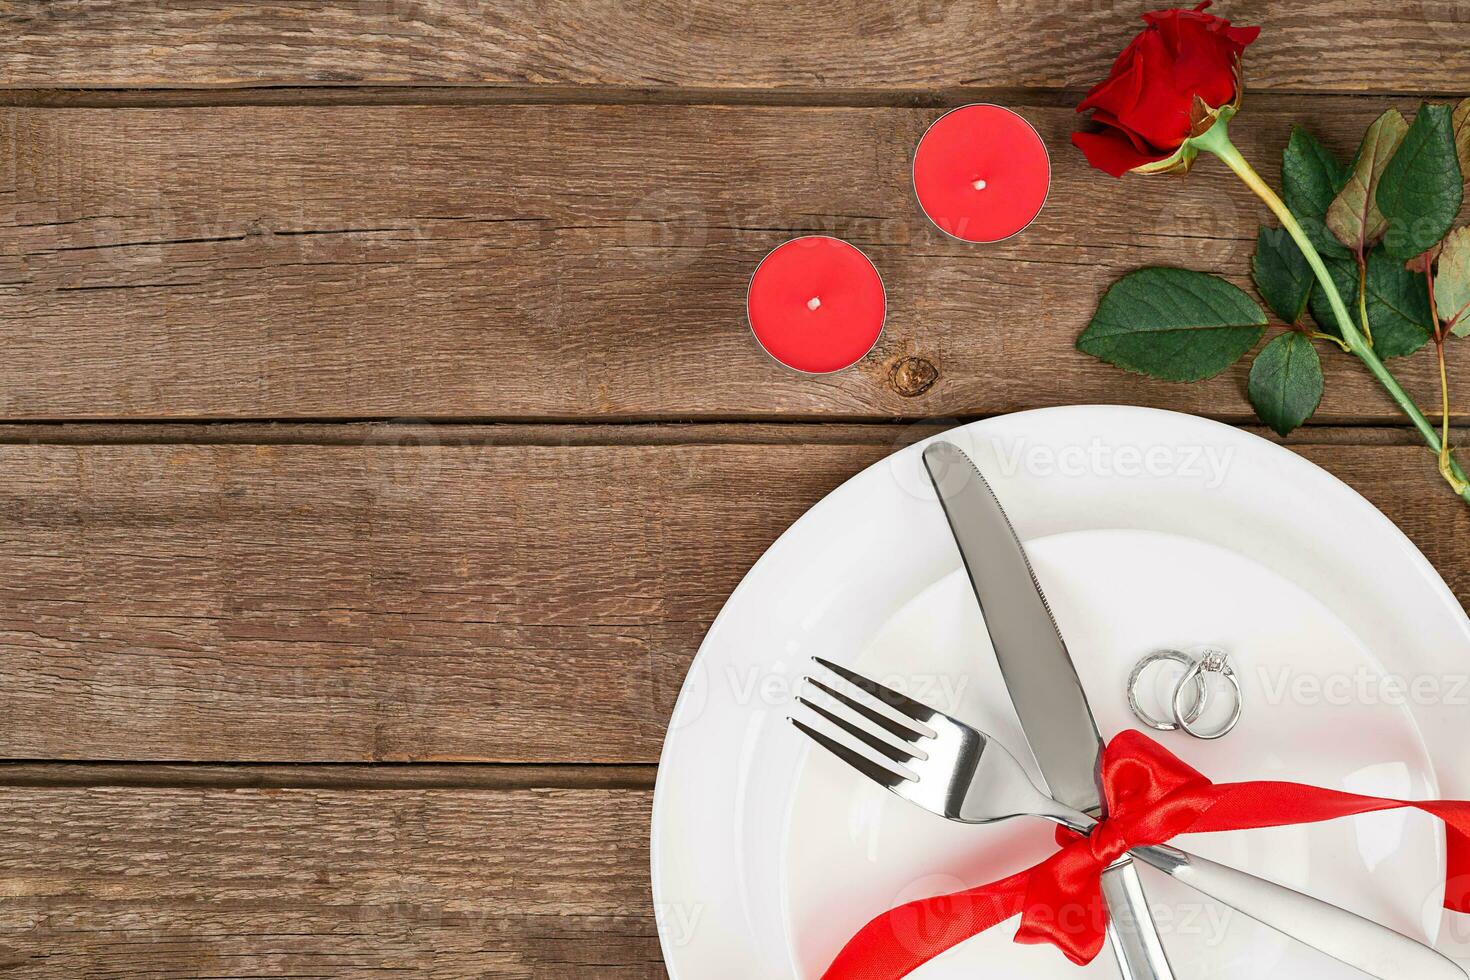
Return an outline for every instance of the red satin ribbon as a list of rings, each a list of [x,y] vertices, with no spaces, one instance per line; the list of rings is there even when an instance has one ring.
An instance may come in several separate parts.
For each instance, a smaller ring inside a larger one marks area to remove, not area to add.
[[[1432,814],[1446,823],[1448,850],[1445,908],[1470,914],[1470,802],[1410,802],[1361,796],[1294,783],[1258,781],[1216,785],[1140,731],[1123,731],[1106,748],[1103,759],[1103,789],[1111,813],[1086,839],[1064,832],[1058,834],[1059,851],[1030,869],[978,888],[907,904],[876,917],[850,940],[826,972],[823,980],[897,980],[959,943],[1014,916],[1023,915],[1015,941],[1028,944],[1051,943],[1077,964],[1094,960],[1105,942],[1106,908],[1100,895],[1100,872],[1131,847],[1166,843],[1178,834],[1242,830],[1320,822],[1358,814],[1409,807]]]

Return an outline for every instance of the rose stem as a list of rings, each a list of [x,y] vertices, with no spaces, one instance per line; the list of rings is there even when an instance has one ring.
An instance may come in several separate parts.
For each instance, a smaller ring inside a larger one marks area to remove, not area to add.
[[[1385,389],[1418,430],[1428,446],[1438,455],[1444,452],[1444,444],[1435,428],[1366,341],[1349,314],[1338,290],[1322,259],[1294,216],[1281,199],[1241,155],[1228,136],[1228,121],[1222,118],[1207,133],[1194,139],[1195,145],[1216,155],[1269,207],[1295,241],[1314,272],[1339,323],[1340,330],[1347,345]],[[1470,480],[1451,455],[1445,477],[1457,494],[1470,503]]]
[[[1358,303],[1361,326],[1369,347],[1373,346],[1373,338],[1366,306],[1366,285],[1368,274],[1366,259],[1361,245],[1356,256],[1359,274]]]
[[[1450,466],[1451,458],[1449,439],[1449,397],[1445,353],[1445,333],[1448,327],[1442,327],[1437,308],[1433,271],[1433,260],[1425,256],[1425,278],[1439,370],[1442,407],[1442,427],[1443,431],[1439,461],[1440,472],[1453,487],[1455,483]]]

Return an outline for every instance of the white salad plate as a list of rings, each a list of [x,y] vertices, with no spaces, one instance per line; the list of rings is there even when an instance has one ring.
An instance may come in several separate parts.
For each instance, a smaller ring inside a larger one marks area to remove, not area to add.
[[[1123,695],[1132,663],[1152,650],[1212,643],[1229,649],[1245,690],[1245,715],[1236,732],[1213,744],[1161,733],[1162,744],[1216,780],[1291,779],[1369,795],[1409,798],[1470,797],[1470,759],[1462,749],[1470,719],[1470,620],[1433,568],[1393,524],[1351,489],[1299,455],[1240,430],[1186,415],[1136,408],[1091,406],[1041,410],[973,423],[940,435],[964,449],[987,476],[1025,543],[1071,650],[1105,737],[1136,726]],[[690,670],[671,720],[659,770],[652,827],[653,890],[666,965],[675,980],[817,978],[848,936],[873,916],[905,901],[981,884],[1033,864],[1055,848],[1047,825],[1030,819],[977,828],[948,823],[888,794],[805,742],[787,721],[811,656],[845,663],[992,733],[1034,771],[949,530],[919,458],[924,442],[901,450],[847,481],[796,522],[751,569],[712,626]],[[1435,820],[1415,811],[1397,811],[1324,824],[1181,838],[1190,850],[1336,902],[1465,958],[1470,938],[1460,917],[1442,917],[1443,835]],[[1176,970],[1192,980],[1260,974],[1350,980],[1359,974],[1144,869],[1144,878]],[[1038,978],[1118,975],[1108,953],[1080,972],[1052,948],[1015,945],[1015,920],[974,938],[914,972],[916,980],[988,976]]]

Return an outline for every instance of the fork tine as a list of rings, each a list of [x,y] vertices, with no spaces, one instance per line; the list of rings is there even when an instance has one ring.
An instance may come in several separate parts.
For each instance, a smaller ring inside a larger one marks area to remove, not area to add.
[[[815,678],[807,677],[806,682],[897,737],[909,742],[925,737],[925,733],[920,732],[901,722],[892,719],[871,707]]]
[[[896,763],[903,764],[923,758],[914,752],[909,752],[888,743],[872,732],[861,727],[803,696],[798,696],[796,700],[859,740],[864,744],[881,753]]]
[[[849,669],[845,668],[819,657],[812,657],[815,662],[860,688],[894,709],[921,723],[926,724],[939,713],[929,707],[890,688],[875,682]]]
[[[890,790],[905,782],[906,778],[880,765],[794,718],[789,718],[792,724],[814,741],[873,781]]]

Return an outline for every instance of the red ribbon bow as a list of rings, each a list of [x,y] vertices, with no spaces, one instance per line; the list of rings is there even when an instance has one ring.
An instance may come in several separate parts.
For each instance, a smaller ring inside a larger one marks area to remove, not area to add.
[[[1052,943],[1075,963],[1086,964],[1097,956],[1105,942],[1106,908],[1100,894],[1100,873],[1131,847],[1166,843],[1179,834],[1241,830],[1320,822],[1357,814],[1410,807],[1432,814],[1446,823],[1448,850],[1445,908],[1470,914],[1470,802],[1411,802],[1366,797],[1294,783],[1258,781],[1216,785],[1140,731],[1124,731],[1112,740],[1103,753],[1102,782],[1110,814],[1086,839],[1061,830],[1058,834],[1059,852],[1017,875],[969,890],[910,903],[876,917],[850,940],[826,972],[823,980],[898,980],[939,954],[1019,913],[1023,919],[1014,941],[1027,944]]]

